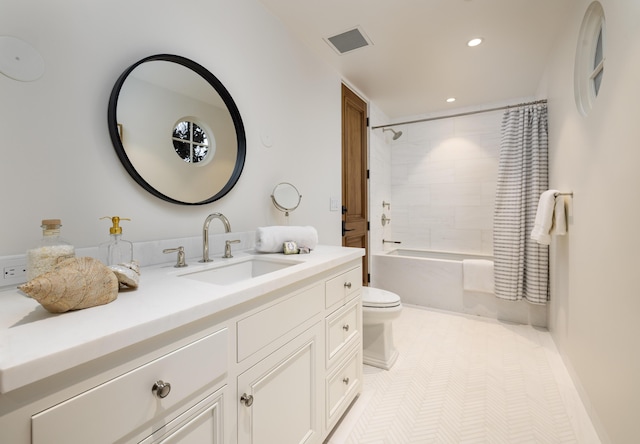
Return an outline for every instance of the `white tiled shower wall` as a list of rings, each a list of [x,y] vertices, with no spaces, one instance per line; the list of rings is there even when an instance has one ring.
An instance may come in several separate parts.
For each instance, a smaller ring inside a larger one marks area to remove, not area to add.
[[[491,111],[472,115],[411,124],[393,127],[404,132],[401,138],[391,142],[391,207],[386,213],[393,221],[383,230],[385,238],[402,242],[402,247],[411,248],[492,254],[492,221],[497,177],[501,122],[504,111]]]

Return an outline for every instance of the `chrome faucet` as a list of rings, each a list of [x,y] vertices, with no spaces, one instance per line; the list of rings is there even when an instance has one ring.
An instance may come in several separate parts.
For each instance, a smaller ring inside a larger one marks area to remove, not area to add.
[[[210,262],[213,260],[209,258],[209,227],[211,220],[216,219],[220,219],[224,225],[225,233],[231,232],[230,224],[227,218],[223,214],[219,213],[214,213],[207,216],[204,223],[203,230],[203,258],[198,262]]]

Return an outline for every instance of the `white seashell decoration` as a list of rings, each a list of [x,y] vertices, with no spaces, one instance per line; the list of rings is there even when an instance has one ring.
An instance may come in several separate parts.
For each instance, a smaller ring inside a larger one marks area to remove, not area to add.
[[[46,309],[53,313],[58,313],[92,307],[109,303],[117,298],[119,285],[118,280],[113,271],[96,259],[89,257],[69,258],[60,262],[52,271],[42,274],[17,288],[36,300]]]
[[[138,287],[140,274],[138,262],[134,261],[129,263],[124,263],[108,266],[115,274],[119,282],[121,287],[136,288]]]

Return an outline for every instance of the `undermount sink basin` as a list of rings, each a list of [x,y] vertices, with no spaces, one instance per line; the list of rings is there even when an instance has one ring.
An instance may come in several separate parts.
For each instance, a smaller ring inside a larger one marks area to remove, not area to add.
[[[284,260],[275,258],[249,257],[248,258],[228,264],[217,265],[212,268],[181,274],[180,277],[186,278],[216,285],[228,285],[244,281],[296,265],[302,262]]]

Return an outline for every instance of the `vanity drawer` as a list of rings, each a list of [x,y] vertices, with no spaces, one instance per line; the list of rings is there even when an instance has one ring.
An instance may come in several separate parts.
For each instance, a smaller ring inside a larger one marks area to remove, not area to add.
[[[343,304],[354,296],[362,287],[362,267],[357,267],[327,281],[326,280],[325,297],[325,307],[328,308],[338,303]]]
[[[228,329],[223,329],[185,346],[44,411],[32,416],[32,442],[36,444],[47,443],[84,444],[113,443],[128,439],[127,435],[153,432],[160,426],[152,424],[157,416],[169,421],[186,409],[185,403],[209,385],[221,381],[227,372],[228,342]],[[162,399],[151,391],[157,381],[163,381],[171,385],[169,394]]]
[[[318,284],[249,316],[237,322],[237,361],[240,362],[308,320],[322,311],[323,295],[323,285]]]
[[[356,395],[360,392],[362,384],[362,350],[357,346],[349,355],[349,356],[336,370],[329,375],[326,381],[326,418],[327,428],[331,428],[335,422],[339,419]]]
[[[339,357],[341,352],[357,338],[361,334],[362,328],[362,311],[360,298],[357,298],[330,315],[326,320],[326,360],[327,368],[331,366]]]

